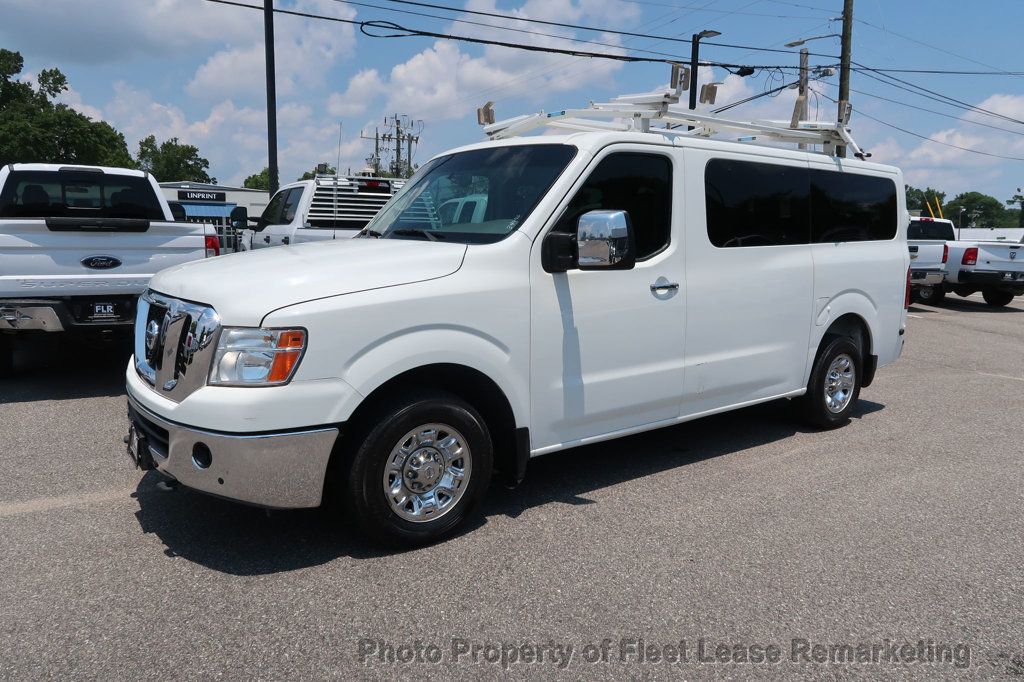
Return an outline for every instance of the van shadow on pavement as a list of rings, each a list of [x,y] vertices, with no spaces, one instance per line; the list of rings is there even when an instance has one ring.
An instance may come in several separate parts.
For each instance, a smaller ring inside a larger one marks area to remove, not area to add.
[[[88,339],[72,334],[41,334],[14,335],[14,375],[9,379],[0,379],[0,403],[28,402],[114,396],[125,395],[125,369],[132,352],[131,339],[125,338],[104,340]]]
[[[365,559],[401,553],[371,544],[328,508],[321,509],[267,512],[181,488],[169,493],[155,486],[164,477],[152,471],[141,479],[135,495],[140,507],[136,515],[143,532],[155,534],[163,542],[167,556],[180,557],[223,573],[249,576],[289,571],[324,564],[341,557]],[[534,459],[523,482],[517,489],[507,490],[496,480],[488,493],[482,513],[460,533],[480,532],[489,517],[502,515],[516,517],[531,508],[555,502],[567,504],[595,504],[586,496],[590,492],[685,465],[771,443],[810,430],[798,424],[787,401],[776,401],[735,412]],[[883,405],[860,399],[854,419],[884,409]],[[738,420],[747,426],[741,430],[734,427]]]

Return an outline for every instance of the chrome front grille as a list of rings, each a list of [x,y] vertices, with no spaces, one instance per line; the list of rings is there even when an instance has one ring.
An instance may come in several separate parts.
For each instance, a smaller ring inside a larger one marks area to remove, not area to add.
[[[205,385],[220,334],[220,320],[215,310],[210,307],[173,298],[148,290],[140,299],[136,317],[134,347],[135,366],[139,375],[161,395],[178,402]]]

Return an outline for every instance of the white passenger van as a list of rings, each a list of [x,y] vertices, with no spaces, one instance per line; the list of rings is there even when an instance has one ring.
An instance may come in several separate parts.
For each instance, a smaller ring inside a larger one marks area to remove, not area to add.
[[[127,370],[131,455],[136,462],[200,491],[272,508],[314,507],[333,495],[367,533],[383,541],[408,545],[444,537],[478,508],[496,470],[515,483],[522,478],[530,458],[776,399],[793,399],[810,422],[825,429],[846,423],[877,370],[899,358],[904,341],[909,262],[903,176],[896,168],[814,153],[708,138],[711,129],[749,127],[654,107],[649,116],[561,136],[519,137],[520,124],[488,126],[491,140],[442,154],[428,162],[357,238],[235,255],[164,271],[155,277],[139,308],[134,357]],[[753,124],[761,137],[852,144],[845,128],[796,130]],[[466,211],[467,221],[444,223],[423,208],[486,193],[486,211]],[[586,129],[578,115],[546,116],[542,124]],[[657,117],[697,130],[650,128]]]

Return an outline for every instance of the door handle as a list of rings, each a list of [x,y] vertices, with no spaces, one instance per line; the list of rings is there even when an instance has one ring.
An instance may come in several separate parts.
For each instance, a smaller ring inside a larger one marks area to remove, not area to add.
[[[650,290],[653,292],[674,291],[679,289],[679,283],[668,283],[660,284],[656,283],[650,285]]]
[[[290,238],[287,236],[283,237],[282,238],[282,243],[287,245],[288,244],[290,243]]]
[[[263,238],[263,240],[264,242],[269,244],[270,243],[270,239],[269,235],[268,235]]]

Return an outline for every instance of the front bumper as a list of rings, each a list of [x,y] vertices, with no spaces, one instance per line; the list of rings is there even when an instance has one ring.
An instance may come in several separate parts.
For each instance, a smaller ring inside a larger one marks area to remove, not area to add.
[[[197,429],[163,419],[141,405],[129,391],[128,398],[129,418],[137,431],[144,435],[156,469],[186,486],[213,495],[269,508],[295,508],[314,507],[320,505],[327,466],[339,431],[337,427],[308,428],[298,431],[243,434],[233,434]],[[212,455],[207,467],[201,467],[194,456],[197,444],[204,444]]]

